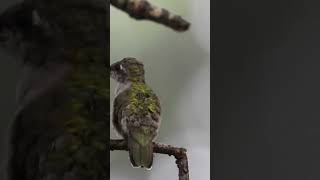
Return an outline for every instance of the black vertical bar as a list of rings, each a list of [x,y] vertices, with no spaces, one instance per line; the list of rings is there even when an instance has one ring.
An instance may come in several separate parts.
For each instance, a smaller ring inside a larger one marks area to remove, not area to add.
[[[107,0],[106,7],[106,22],[107,42],[107,49],[106,47],[107,55],[107,63],[108,75],[110,72],[110,68],[109,70],[110,64],[110,0]],[[109,166],[108,175],[108,179],[110,179],[110,165],[111,167],[110,160],[110,144],[108,140],[107,146],[108,162],[107,162]],[[110,107],[107,108],[109,116],[107,117],[109,121],[108,120],[108,125],[110,126]],[[108,127],[107,129],[108,133],[107,132],[108,138],[109,140],[110,138],[110,128]],[[109,82],[109,92],[110,90],[110,78],[108,77],[106,77]],[[109,107],[111,103],[110,97],[110,93],[108,93],[109,99],[110,100]]]

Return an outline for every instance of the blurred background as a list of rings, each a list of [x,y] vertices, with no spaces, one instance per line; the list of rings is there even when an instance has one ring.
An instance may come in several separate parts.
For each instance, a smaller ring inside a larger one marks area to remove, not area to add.
[[[210,168],[210,123],[209,116],[210,100],[209,96],[210,46],[210,0],[187,0],[183,1],[175,0],[149,0],[154,4],[165,8],[173,12],[182,16],[186,19],[191,22],[191,29],[183,33],[178,33],[161,25],[153,23],[149,21],[137,21],[131,18],[126,14],[112,7],[110,20],[111,26],[111,56],[110,63],[118,61],[125,57],[134,57],[145,63],[146,77],[147,82],[159,96],[162,104],[162,116],[163,120],[157,141],[159,142],[187,148],[189,161],[190,175],[190,179],[197,180],[209,180]],[[155,157],[152,171],[148,171],[141,169],[133,169],[130,164],[129,159],[128,152],[113,151],[110,155],[111,157],[111,180],[126,180],[130,179],[141,180],[177,180],[178,170],[175,163],[175,158],[164,155],[155,154]],[[111,91],[110,98],[114,97],[113,90],[115,87],[115,82],[111,80]],[[111,138],[121,138],[111,129]]]
[[[289,0],[285,1],[271,0],[266,1],[246,0],[215,0],[215,33],[219,36],[215,36],[216,53],[214,53],[214,68],[213,72],[215,84],[215,100],[213,116],[214,122],[214,161],[214,169],[212,173],[215,180],[313,180],[320,179],[320,120],[319,102],[320,98],[319,72],[320,63],[319,59],[320,55],[320,13],[319,9],[320,1],[301,1]]]

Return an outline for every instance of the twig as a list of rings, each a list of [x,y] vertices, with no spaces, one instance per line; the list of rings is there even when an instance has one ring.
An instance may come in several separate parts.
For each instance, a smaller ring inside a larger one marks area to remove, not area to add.
[[[174,147],[170,145],[162,144],[158,143],[154,143],[154,149],[153,149],[155,153],[164,154],[171,156],[173,155],[176,159],[176,163],[178,167],[179,171],[179,180],[189,180],[189,172],[187,156],[186,152],[187,150],[183,148]],[[125,140],[110,140],[110,151],[119,150],[128,151],[128,149],[127,144]]]
[[[111,4],[116,7],[126,12],[132,17],[139,20],[151,20],[169,27],[177,31],[185,31],[189,28],[190,24],[179,16],[177,15],[173,15],[167,10],[154,6],[147,1],[145,0],[110,0]]]

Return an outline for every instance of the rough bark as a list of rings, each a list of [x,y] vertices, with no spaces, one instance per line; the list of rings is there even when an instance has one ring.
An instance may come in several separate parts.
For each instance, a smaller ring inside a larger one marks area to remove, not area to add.
[[[8,180],[104,180],[109,179],[109,151],[105,145],[109,136],[109,91],[109,26],[108,19],[109,10],[103,1],[71,0],[28,0],[7,10],[0,18],[0,41],[5,42],[12,39],[16,48],[22,48],[21,53],[22,74],[20,84],[18,88],[18,107],[14,121],[11,128],[10,143],[10,153],[8,163]],[[18,53],[17,49],[12,53]]]
[[[126,12],[132,17],[138,20],[150,20],[164,25],[173,29],[177,31],[185,31],[189,28],[190,24],[185,20],[179,16],[171,14],[168,10],[158,7],[157,7],[153,5],[147,1],[143,0],[110,0],[111,4],[116,7]]]

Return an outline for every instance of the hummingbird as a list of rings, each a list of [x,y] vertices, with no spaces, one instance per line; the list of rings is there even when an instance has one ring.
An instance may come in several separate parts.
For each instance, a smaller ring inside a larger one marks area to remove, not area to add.
[[[112,120],[115,130],[126,140],[128,148],[130,160],[133,167],[145,168],[149,170],[152,168],[153,158],[153,141],[156,137],[158,133],[161,121],[161,108],[159,99],[152,89],[146,84],[144,67],[143,63],[134,58],[129,57],[122,60],[111,65],[110,70],[110,75],[117,83],[113,105],[113,118]]]

